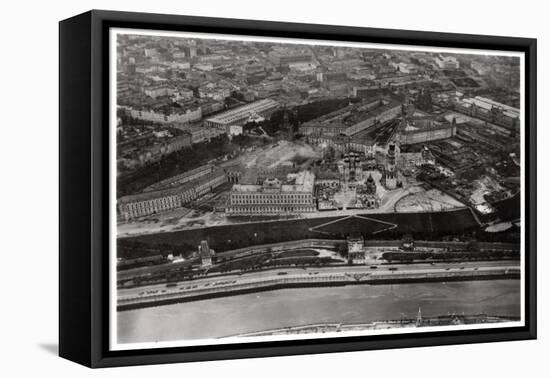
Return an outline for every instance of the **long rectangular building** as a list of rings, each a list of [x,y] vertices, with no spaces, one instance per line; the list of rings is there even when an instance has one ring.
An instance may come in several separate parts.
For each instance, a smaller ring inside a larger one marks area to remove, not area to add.
[[[457,129],[455,122],[439,121],[431,117],[424,117],[422,118],[413,118],[403,122],[396,133],[395,138],[401,145],[408,145],[432,142],[434,141],[451,138],[456,135]]]
[[[166,189],[171,187],[180,186],[185,183],[195,180],[211,173],[214,171],[214,166],[207,164],[174,176],[168,178],[151,185],[144,189],[144,192],[148,192],[162,189]]]
[[[227,178],[224,170],[217,170],[199,178],[185,183],[181,185],[164,189],[146,192],[122,197],[117,200],[118,214],[119,218],[126,221],[137,218],[160,213],[181,207],[200,197],[227,182]]]
[[[165,124],[170,123],[188,123],[197,121],[202,118],[202,110],[200,106],[193,108],[189,108],[185,110],[179,110],[172,113],[157,112],[151,109],[137,109],[129,108],[129,112],[131,117],[145,121],[161,123]]]
[[[520,110],[516,108],[479,96],[474,97],[476,98],[466,98],[456,102],[455,105],[455,110],[468,115],[503,127],[509,129],[519,131],[520,123]]]
[[[300,126],[300,132],[307,136],[320,136],[331,137],[339,135],[352,136],[368,129],[376,125],[381,124],[398,116],[401,114],[401,104],[395,100],[382,97],[378,97],[371,100],[362,102],[358,104],[351,105],[305,123]]]
[[[268,116],[279,107],[279,103],[271,99],[265,99],[235,108],[206,119],[205,122],[206,126],[218,128],[228,132],[229,126],[234,125],[241,125],[245,123],[250,119],[256,116],[268,117]]]
[[[381,124],[395,118],[401,114],[402,110],[402,105],[396,101],[391,100],[387,101],[384,101],[382,105],[376,108],[369,112],[368,117],[350,126],[345,130],[344,134],[347,136],[352,136],[362,131],[367,130],[377,124]]]
[[[295,214],[315,211],[316,206],[313,194],[314,190],[315,177],[313,173],[307,171],[303,171],[296,174],[294,178],[294,183],[290,184],[282,184],[280,180],[273,178],[266,179],[262,185],[235,184],[232,188],[226,209],[227,215],[264,215]]]

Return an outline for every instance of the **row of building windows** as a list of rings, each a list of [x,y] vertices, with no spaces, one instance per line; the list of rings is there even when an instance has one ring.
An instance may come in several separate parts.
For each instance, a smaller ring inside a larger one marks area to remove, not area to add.
[[[459,103],[456,106],[456,110],[474,117],[499,124],[503,126],[519,126],[519,118],[512,117],[507,115],[501,110],[497,110],[493,111],[479,107],[475,106],[466,106]]]
[[[315,210],[314,206],[242,206],[237,206],[233,207],[227,207],[227,213],[232,214],[270,214],[289,213],[312,212]]]
[[[278,200],[299,199],[311,199],[311,193],[303,194],[268,194],[264,193],[254,194],[248,194],[232,193],[232,198],[239,199],[274,199]]]
[[[134,218],[153,214],[177,208],[182,206],[186,203],[190,202],[226,182],[225,175],[221,175],[210,180],[196,187],[188,189],[176,195],[161,197],[143,201],[137,201],[119,205],[119,211],[121,216],[126,220]]]
[[[312,202],[312,198],[302,199],[288,199],[288,198],[280,200],[281,199],[271,199],[262,198],[258,199],[232,199],[231,202],[233,204],[279,204],[309,204]]]
[[[182,202],[179,196],[170,196],[146,201],[136,202],[130,203],[125,205],[121,205],[121,213],[127,217],[135,217],[147,215],[162,211],[166,211],[171,209],[176,208],[181,206]]]

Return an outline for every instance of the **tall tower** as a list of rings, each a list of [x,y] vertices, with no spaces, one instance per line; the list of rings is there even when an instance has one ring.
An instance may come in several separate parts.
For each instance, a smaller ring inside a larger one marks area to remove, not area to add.
[[[369,175],[366,181],[366,193],[370,195],[375,195],[376,193],[376,184],[371,174],[369,172]]]
[[[385,172],[384,181],[385,179],[385,184],[388,189],[395,189],[397,185],[396,159],[397,147],[396,149],[396,144],[392,143],[388,145],[388,149],[386,157]]]
[[[344,167],[344,176],[346,182],[351,181],[355,181],[358,167],[360,163],[360,158],[358,154],[354,152],[350,152],[345,154],[344,159],[345,166]]]
[[[421,309],[419,306],[419,308],[416,321],[416,327],[420,327],[422,324],[422,316]]]

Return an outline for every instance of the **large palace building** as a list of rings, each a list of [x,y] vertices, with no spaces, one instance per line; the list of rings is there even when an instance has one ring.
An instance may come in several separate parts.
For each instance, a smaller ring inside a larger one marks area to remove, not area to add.
[[[225,210],[228,215],[262,215],[291,214],[311,212],[315,211],[316,206],[313,194],[314,190],[315,177],[313,173],[307,171],[303,171],[293,175],[293,182],[286,184],[275,178],[269,178],[264,181],[262,185],[234,184]]]

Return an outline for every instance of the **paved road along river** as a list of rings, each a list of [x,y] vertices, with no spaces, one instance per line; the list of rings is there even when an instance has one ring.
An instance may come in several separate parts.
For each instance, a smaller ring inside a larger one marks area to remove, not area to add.
[[[354,286],[287,289],[154,307],[118,312],[118,343],[146,342],[216,338],[238,334],[278,328],[316,323],[366,323],[374,321],[415,317],[420,306],[425,317],[454,313],[476,314],[483,313],[494,315],[520,317],[520,280],[494,280],[487,281],[447,282],[384,285],[378,286],[363,285]]]

